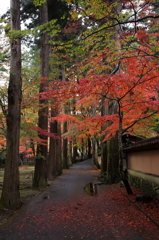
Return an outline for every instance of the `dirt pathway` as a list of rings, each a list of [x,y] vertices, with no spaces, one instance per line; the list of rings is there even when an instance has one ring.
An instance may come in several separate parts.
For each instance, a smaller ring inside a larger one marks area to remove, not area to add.
[[[56,179],[48,190],[34,199],[26,206],[21,210],[19,214],[12,219],[0,232],[0,240],[17,240],[26,239],[35,240],[39,239],[52,240],[69,240],[74,239],[78,240],[82,239],[87,240],[96,240],[100,239],[117,240],[144,240],[146,239],[155,240],[159,239],[159,228],[153,223],[142,213],[123,195],[116,189],[113,186],[97,185],[97,189],[98,193],[93,196],[88,195],[83,189],[86,184],[91,182],[96,183],[97,181],[98,172],[91,166],[91,160],[86,160],[86,161],[76,164],[66,173]]]

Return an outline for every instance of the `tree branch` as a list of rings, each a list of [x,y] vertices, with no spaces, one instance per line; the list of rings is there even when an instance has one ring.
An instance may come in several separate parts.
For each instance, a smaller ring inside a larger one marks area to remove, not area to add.
[[[145,119],[150,117],[157,113],[157,111],[154,112],[147,116],[140,118],[136,120],[128,127],[124,129],[123,128],[122,134],[132,127],[138,122]]]

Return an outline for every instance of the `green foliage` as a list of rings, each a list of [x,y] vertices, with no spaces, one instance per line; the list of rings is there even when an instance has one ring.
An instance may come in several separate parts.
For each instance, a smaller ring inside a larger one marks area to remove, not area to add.
[[[35,0],[32,2],[36,5],[34,6],[40,6],[47,1],[45,0]]]
[[[61,0],[57,0],[51,1],[53,0],[49,0],[47,1],[48,9],[48,15],[49,21],[56,19],[58,24],[59,24],[63,29],[66,24],[68,20],[70,17],[70,13],[69,13],[71,6],[72,5],[68,5],[65,1]],[[31,29],[36,27],[39,26],[40,22],[39,15],[39,7],[41,3],[38,0],[37,3],[38,5],[35,6],[32,0],[30,1],[26,1],[22,2],[21,15],[24,22],[28,29]],[[25,21],[27,21],[28,17],[32,20],[29,23]],[[40,1],[43,2],[45,1]]]
[[[38,26],[33,29],[28,30],[17,30],[9,31],[7,35],[10,39],[11,40],[15,40],[19,38],[24,40],[27,41],[28,41],[34,37],[40,37],[41,33],[48,32],[49,35],[52,36],[56,35],[59,31],[60,29],[58,25],[57,26],[56,21],[58,20],[54,19],[45,24]]]
[[[1,86],[0,89],[0,148],[2,152],[5,151],[6,137],[6,131],[7,131],[6,127],[6,123],[7,109],[7,87],[5,86]]]
[[[159,116],[155,116],[154,119],[155,121],[153,129],[159,134]]]
[[[23,81],[23,85],[22,87],[23,95],[21,113],[21,145],[25,145],[29,148],[31,146],[32,140],[35,145],[36,145],[38,138],[37,131],[35,130],[34,129],[37,124],[38,118],[38,104],[39,104],[38,100],[36,96],[38,94],[39,90],[40,65],[39,54],[39,50],[36,51],[31,50],[23,53],[22,57],[23,61],[22,75]]]
[[[0,50],[0,75],[3,74],[3,73],[8,71],[7,68],[7,67],[9,60],[10,55],[9,50],[8,44],[7,41],[3,41],[5,40],[4,36],[2,39],[3,43],[1,43]]]

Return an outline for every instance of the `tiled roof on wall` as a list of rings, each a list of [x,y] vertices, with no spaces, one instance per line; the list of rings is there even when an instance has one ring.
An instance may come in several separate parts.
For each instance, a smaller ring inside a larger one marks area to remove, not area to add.
[[[159,149],[159,136],[151,138],[141,141],[140,141],[136,143],[135,143],[130,147],[124,148],[124,151],[128,152],[141,151],[146,150]]]

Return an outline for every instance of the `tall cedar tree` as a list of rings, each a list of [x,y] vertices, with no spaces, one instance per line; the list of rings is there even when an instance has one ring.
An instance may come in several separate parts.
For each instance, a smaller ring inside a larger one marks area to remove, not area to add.
[[[22,83],[21,78],[21,42],[20,38],[16,37],[17,39],[11,38],[11,49],[10,72],[10,78],[8,92],[8,104],[7,127],[7,141],[6,152],[5,169],[3,186],[2,193],[1,201],[3,205],[7,208],[13,208],[18,206],[20,202],[19,185],[19,147],[20,125],[20,115]],[[11,0],[11,31],[20,30],[20,4],[19,0]]]
[[[60,138],[56,137],[50,137],[49,145],[48,166],[48,179],[52,179],[56,176],[61,174],[62,172],[61,151],[61,142]],[[48,9],[48,20],[51,21],[52,19],[56,19],[57,21],[56,23],[60,25],[62,29],[66,24],[67,20],[70,16],[69,12],[70,8],[70,5],[66,4],[66,2],[57,0],[51,1],[53,0],[49,0],[47,1]],[[33,0],[28,0],[26,1],[22,1],[22,19],[25,20],[30,16],[32,20],[26,27],[31,28],[39,25],[39,12],[38,7],[37,7],[33,4]],[[60,125],[55,122],[50,124],[50,132],[54,134],[51,135],[59,136],[60,134]],[[54,107],[53,104],[55,100],[54,98],[51,105],[51,115],[55,116],[56,113],[57,115],[57,111]],[[40,41],[36,39],[35,38],[34,43],[40,46],[39,42]],[[50,53],[52,52],[52,48],[50,46]],[[51,67],[50,67],[49,71],[52,71]],[[55,78],[55,76],[52,77]],[[54,38],[53,41],[54,43]]]
[[[37,147],[37,151],[34,174],[33,185],[34,188],[42,187],[47,185],[47,163],[48,137],[41,131],[39,131],[39,138],[41,139],[41,143],[39,143]],[[40,56],[41,60],[41,67],[40,88],[39,92],[42,93],[47,90],[48,84],[49,63],[49,54],[48,37],[48,33],[44,31],[44,32],[41,33]],[[42,129],[47,132],[48,130],[48,100],[39,98],[39,102],[38,121],[38,125],[39,129]],[[40,24],[42,25],[48,22],[48,12],[47,1],[40,6]]]

